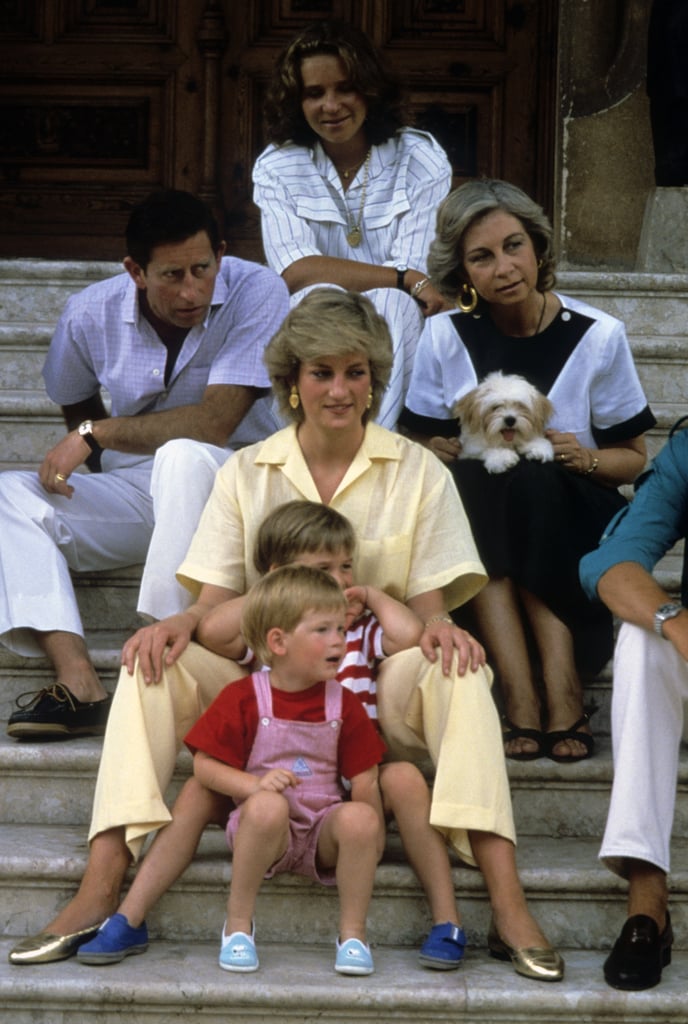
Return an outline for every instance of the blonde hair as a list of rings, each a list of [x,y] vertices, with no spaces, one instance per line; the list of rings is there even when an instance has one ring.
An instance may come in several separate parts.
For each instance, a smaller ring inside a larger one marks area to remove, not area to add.
[[[300,555],[324,551],[330,553],[344,551],[353,556],[356,541],[353,527],[347,519],[328,505],[309,501],[295,500],[278,506],[261,522],[254,546],[253,559],[256,570],[262,575],[268,572],[271,566],[283,566],[295,561]]]
[[[300,404],[295,411],[288,403],[292,386],[296,384],[301,364],[316,362],[320,359],[360,353],[367,359],[370,367],[372,398],[370,407],[363,416],[363,423],[377,414],[383,394],[390,377],[393,360],[392,344],[388,325],[369,300],[358,293],[335,288],[324,287],[311,290],[287,316],[265,350],[264,359],[281,411],[297,423],[303,422],[304,414]]]
[[[456,299],[465,283],[470,283],[464,267],[464,242],[467,231],[491,212],[501,210],[517,218],[530,238],[538,261],[537,291],[546,292],[555,285],[555,261],[552,251],[552,227],[542,208],[517,186],[497,179],[485,179],[466,182],[448,195],[438,208],[436,223],[436,235],[430,246],[427,261],[429,275],[436,288],[449,299]]]
[[[272,655],[267,644],[267,634],[273,627],[292,633],[309,611],[346,611],[347,603],[343,591],[332,576],[320,569],[312,567],[291,565],[275,569],[252,586],[245,599],[242,614],[241,631],[247,645],[252,649],[259,661],[267,665],[271,663]]]

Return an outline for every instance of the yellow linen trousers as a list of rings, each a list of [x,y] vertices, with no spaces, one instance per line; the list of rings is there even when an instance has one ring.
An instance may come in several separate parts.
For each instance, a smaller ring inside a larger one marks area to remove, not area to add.
[[[418,647],[393,655],[381,663],[378,675],[378,715],[391,759],[424,762],[430,754],[435,770],[430,820],[467,864],[475,864],[467,834],[470,829],[497,833],[515,843],[515,833],[498,716],[490,691],[492,677],[489,669],[444,677],[439,662],[429,663]],[[164,669],[160,683],[146,685],[137,665],[133,676],[122,668],[110,712],[96,786],[89,840],[106,829],[124,826],[127,845],[135,861],[139,856],[146,835],[172,820],[164,798],[185,734],[225,685],[248,674],[245,668],[192,642],[174,665]]]

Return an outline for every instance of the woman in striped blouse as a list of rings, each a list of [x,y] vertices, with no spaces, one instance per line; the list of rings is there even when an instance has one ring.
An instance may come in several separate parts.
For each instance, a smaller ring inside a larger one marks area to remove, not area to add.
[[[425,255],[433,235],[436,208],[451,187],[451,170],[446,154],[431,135],[404,126],[400,92],[366,35],[344,22],[328,21],[313,23],[293,40],[278,60],[265,107],[269,145],[254,165],[254,198],[261,211],[263,244],[268,264],[284,277],[295,305],[310,287],[325,284],[366,293],[391,327],[395,364],[377,422],[394,429],[409,382],[416,345],[425,317],[447,308],[447,300],[427,281]]]

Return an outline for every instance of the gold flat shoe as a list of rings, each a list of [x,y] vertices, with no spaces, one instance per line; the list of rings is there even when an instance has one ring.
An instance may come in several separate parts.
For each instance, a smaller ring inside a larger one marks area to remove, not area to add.
[[[509,946],[498,934],[492,921],[488,937],[488,951],[494,958],[505,961],[511,960],[516,973],[531,979],[552,982],[562,981],[564,974],[564,960],[558,952],[550,947],[525,947],[517,949]]]
[[[46,932],[23,939],[10,950],[8,957],[10,964],[23,965],[54,962],[66,959],[74,955],[77,951],[79,946],[93,938],[101,926],[96,925],[86,929],[66,935],[61,936]]]

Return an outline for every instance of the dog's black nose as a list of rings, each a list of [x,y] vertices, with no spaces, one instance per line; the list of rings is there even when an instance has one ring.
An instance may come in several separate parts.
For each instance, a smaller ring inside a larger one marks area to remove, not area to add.
[[[516,423],[516,417],[512,415],[507,415],[509,416],[505,416],[503,422],[506,427],[513,427]]]

